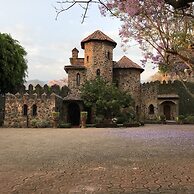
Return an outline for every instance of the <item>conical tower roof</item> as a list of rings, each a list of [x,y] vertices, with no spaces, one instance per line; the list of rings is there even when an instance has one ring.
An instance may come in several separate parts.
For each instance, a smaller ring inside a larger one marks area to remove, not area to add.
[[[84,49],[84,46],[86,42],[95,41],[102,41],[111,43],[115,48],[117,44],[117,43],[105,34],[99,30],[96,31],[81,41],[81,48]]]
[[[129,68],[135,69],[139,69],[142,73],[144,70],[144,69],[129,59],[128,57],[124,56],[118,61],[119,62],[114,63],[114,68],[126,68],[131,69]]]

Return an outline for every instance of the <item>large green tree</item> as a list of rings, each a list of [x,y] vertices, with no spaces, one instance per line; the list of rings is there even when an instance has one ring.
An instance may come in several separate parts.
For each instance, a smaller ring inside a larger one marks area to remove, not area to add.
[[[10,92],[14,92],[17,88],[19,86],[23,84],[25,80],[25,78],[27,74],[27,61],[25,57],[26,57],[27,53],[17,40],[14,40],[10,35],[2,33],[0,33],[0,93],[4,94],[5,93]]]
[[[105,119],[109,120],[115,117],[119,117],[124,111],[126,114],[126,110],[129,109],[132,104],[133,101],[130,95],[130,94],[127,93],[119,90],[115,85],[108,83],[101,78],[96,78],[96,79],[88,81],[82,86],[81,91],[81,98],[83,99],[84,103],[87,107],[95,107],[96,111],[96,115],[102,115]]]

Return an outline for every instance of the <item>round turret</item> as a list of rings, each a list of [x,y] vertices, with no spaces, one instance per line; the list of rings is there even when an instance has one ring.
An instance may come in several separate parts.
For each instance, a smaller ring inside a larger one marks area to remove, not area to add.
[[[84,63],[87,69],[87,80],[95,79],[95,77],[100,76],[104,79],[109,82],[112,82],[113,72],[113,67],[112,69],[113,61],[113,50],[115,47],[117,43],[99,30],[98,30],[94,32],[94,33],[90,35],[81,42],[81,47],[85,50]]]

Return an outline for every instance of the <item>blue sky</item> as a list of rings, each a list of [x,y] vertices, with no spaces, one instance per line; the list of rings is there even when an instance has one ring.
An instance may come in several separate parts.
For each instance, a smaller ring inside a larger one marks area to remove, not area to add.
[[[79,56],[83,58],[83,51],[80,46],[81,40],[96,30],[100,30],[102,31],[113,39],[118,43],[116,49],[114,49],[114,60],[117,61],[124,55],[125,55],[138,64],[141,64],[140,61],[142,57],[137,45],[128,49],[126,54],[121,47],[121,41],[119,35],[119,29],[121,24],[117,19],[108,17],[102,17],[99,12],[98,7],[94,5],[89,8],[88,17],[82,25],[81,20],[82,10],[79,6],[75,7],[68,11],[59,15],[57,22],[55,19],[56,14],[53,6],[56,6],[56,0],[19,0],[15,1],[7,0],[0,0],[1,7],[0,8],[0,29],[1,33],[9,33],[13,38],[18,40],[28,53],[27,57],[28,63],[28,76],[27,80],[34,79],[45,80],[61,79],[67,76],[64,70],[64,66],[69,64],[69,59],[71,56],[71,50],[75,47],[80,51]],[[145,72],[142,75],[142,80],[144,81],[155,72],[152,69],[151,65],[148,65]]]

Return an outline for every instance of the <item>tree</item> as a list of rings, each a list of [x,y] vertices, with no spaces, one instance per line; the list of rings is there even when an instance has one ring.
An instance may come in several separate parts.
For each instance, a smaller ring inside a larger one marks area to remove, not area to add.
[[[194,0],[165,0],[165,2],[171,5],[176,9],[183,9],[187,7],[189,7],[189,3],[194,2]]]
[[[10,92],[14,92],[17,88],[19,86],[24,83],[26,75],[27,75],[27,61],[25,57],[27,54],[23,47],[20,45],[18,41],[13,39],[10,35],[2,33],[0,33],[0,93],[4,94],[5,93]]]
[[[188,18],[189,16],[184,17],[180,14],[181,10],[176,11],[169,5],[164,2],[166,1],[158,0],[156,4],[156,0],[147,0],[145,1],[137,0],[119,1],[115,0],[113,1],[109,0],[107,5],[111,11],[115,13],[120,19],[123,23],[120,33],[121,39],[122,37],[124,43],[130,43],[130,39],[135,39],[139,44],[142,51],[144,55],[144,59],[141,61],[144,65],[150,59],[154,64],[158,64],[162,63],[168,66],[173,66],[174,64],[171,56],[175,56],[178,60],[182,61],[188,65],[188,68],[191,68],[192,63],[189,56],[187,56],[188,50],[188,46],[194,42],[193,31],[194,19]],[[193,13],[193,5],[188,9],[184,9],[185,13],[189,15]],[[106,9],[102,8],[102,13],[106,13]]]
[[[101,78],[97,78],[95,79],[90,81],[86,81],[84,85],[82,86],[81,91],[81,97],[87,107],[95,107],[96,111],[96,115],[103,115],[106,120],[109,120],[122,114],[124,110],[126,114],[126,109],[127,109],[131,106],[133,101],[131,97],[128,93],[121,91],[114,85],[106,82]]]

